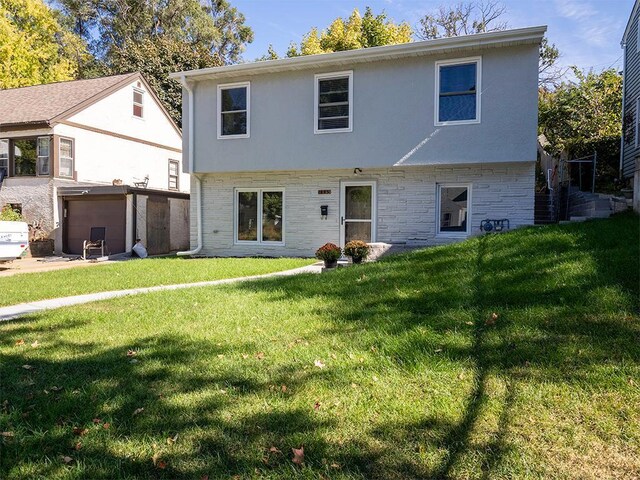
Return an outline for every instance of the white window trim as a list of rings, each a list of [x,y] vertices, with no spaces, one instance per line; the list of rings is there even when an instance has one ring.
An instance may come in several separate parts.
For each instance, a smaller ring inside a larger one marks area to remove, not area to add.
[[[135,102],[133,94],[132,97],[132,106],[139,105],[142,107],[142,115],[140,116],[136,116],[132,111],[132,117],[139,120],[144,120],[145,118],[145,91],[140,88],[136,87],[133,87],[133,91],[136,92],[140,93],[142,98],[142,102],[141,103]]]
[[[221,140],[228,139],[250,138],[250,82],[236,82],[238,83],[222,84],[217,85],[217,121],[216,119],[217,127],[217,138]],[[221,94],[222,90],[230,89],[240,87],[246,87],[246,105],[247,125],[245,134],[229,135],[222,135],[222,114],[221,107],[222,109]]]
[[[320,74],[315,74],[314,79],[314,134],[347,133],[353,131],[353,70],[336,72]],[[347,128],[333,129],[318,129],[319,113],[319,81],[337,78],[343,78],[348,76],[348,83],[349,121],[349,125]]]
[[[234,200],[233,204],[234,212],[234,224],[233,231],[234,245],[272,246],[285,246],[285,226],[286,214],[285,216],[286,200],[285,189],[280,187],[271,188],[267,187],[261,188],[251,188],[234,188]],[[282,192],[282,241],[262,241],[263,192]],[[258,210],[257,240],[238,240],[238,195],[243,192],[254,192],[258,193],[258,199],[257,212]]]
[[[168,189],[172,191],[180,191],[180,161],[175,159],[169,159],[168,164]],[[171,187],[171,176],[176,177],[176,188]],[[176,165],[176,174],[174,175],[171,174],[171,167],[172,163]]]
[[[48,136],[38,136],[36,142],[36,176],[51,176],[51,161],[52,157],[51,152],[51,138]],[[45,140],[48,145],[48,154],[46,157],[40,155],[40,140]],[[41,172],[41,165],[40,158],[47,158],[47,167],[46,172]]]
[[[65,178],[73,178],[73,173],[75,169],[75,142],[73,138],[64,137],[60,137],[58,141],[58,177]],[[62,171],[61,167],[62,153],[61,155],[62,145],[62,140],[66,140],[71,142],[71,176],[64,175],[60,172]]]
[[[440,238],[466,238],[471,235],[472,215],[472,184],[468,183],[438,183],[436,190],[436,236]],[[465,232],[440,232],[441,202],[441,192],[442,188],[467,188],[467,223]]]
[[[477,56],[475,57],[470,57],[439,61],[435,62],[435,80],[434,123],[435,126],[461,125],[468,124],[477,124],[481,123],[481,94],[482,90],[481,86],[482,70],[482,57]],[[444,122],[439,121],[440,76],[440,67],[464,64],[476,63],[476,118],[471,120],[444,121]]]

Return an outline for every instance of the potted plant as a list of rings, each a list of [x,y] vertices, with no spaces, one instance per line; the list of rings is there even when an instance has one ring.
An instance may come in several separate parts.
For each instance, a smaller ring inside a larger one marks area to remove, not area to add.
[[[44,257],[53,255],[54,245],[54,240],[49,238],[47,233],[43,228],[39,222],[34,222],[33,224],[29,224],[29,250],[32,257]]]
[[[351,257],[354,264],[360,264],[365,259],[366,259],[369,253],[369,247],[364,241],[358,240],[354,240],[349,242],[345,246],[344,251],[345,255]]]
[[[316,251],[315,256],[319,259],[324,261],[325,268],[333,268],[337,266],[337,262],[340,257],[342,253],[341,249],[336,245],[332,243],[327,243]]]

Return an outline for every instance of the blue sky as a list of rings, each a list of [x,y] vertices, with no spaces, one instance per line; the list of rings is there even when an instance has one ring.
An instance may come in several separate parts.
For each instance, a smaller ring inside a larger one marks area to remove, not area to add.
[[[547,37],[559,48],[561,55],[560,64],[564,66],[576,65],[583,69],[593,68],[598,71],[611,66],[622,69],[620,41],[635,0],[503,0],[507,10],[504,18],[512,28],[540,25],[548,25]],[[247,24],[253,28],[255,36],[254,42],[248,46],[244,56],[245,61],[252,61],[266,53],[269,44],[273,44],[278,54],[283,55],[291,41],[298,42],[313,25],[323,29],[337,16],[346,17],[356,7],[363,13],[366,6],[371,6],[376,15],[383,10],[395,21],[407,21],[415,28],[423,15],[437,10],[440,4],[456,4],[459,0],[297,0],[231,0],[232,5],[245,15]]]

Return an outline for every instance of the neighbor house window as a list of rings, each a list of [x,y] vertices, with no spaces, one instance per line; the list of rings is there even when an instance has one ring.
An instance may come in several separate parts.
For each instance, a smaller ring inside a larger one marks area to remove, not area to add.
[[[284,240],[283,230],[284,220],[284,191],[277,189],[237,189],[236,194],[236,242],[275,243],[283,244]]]
[[[460,60],[436,62],[436,101],[435,111],[436,125],[442,125],[464,123],[478,123],[480,119],[480,95],[481,62],[480,57]]]
[[[640,132],[640,99],[639,97],[636,101],[635,106],[636,107],[635,114],[635,120],[634,124],[635,130],[635,147],[636,147],[640,146],[640,142],[638,138],[638,136]]]
[[[449,236],[465,236],[469,234],[470,230],[470,193],[471,189],[469,185],[438,185],[437,192],[437,212],[438,218],[437,233]]]
[[[143,118],[144,108],[144,91],[137,88],[133,88],[133,116],[139,118]]]
[[[59,141],[59,177],[73,177],[74,162],[73,155],[73,140],[69,139],[61,138]]]
[[[8,175],[9,161],[9,139],[0,139],[0,178],[3,178]]]
[[[249,137],[250,131],[249,125],[250,119],[250,86],[249,82],[245,82],[218,86],[218,104],[217,108],[218,114],[218,138],[245,138]]]
[[[168,188],[171,190],[179,190],[179,161],[175,160],[169,160]]]
[[[50,175],[50,162],[49,164],[50,155],[49,151],[50,141],[49,137],[39,137],[37,140],[37,171],[38,175]]]
[[[352,132],[353,105],[353,71],[315,75],[315,108],[314,129],[315,133],[344,132]]]

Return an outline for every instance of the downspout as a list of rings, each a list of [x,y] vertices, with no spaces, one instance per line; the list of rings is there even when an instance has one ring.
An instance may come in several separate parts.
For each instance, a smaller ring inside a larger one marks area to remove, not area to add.
[[[621,112],[622,128],[620,146],[619,176],[619,180],[623,178],[623,171],[624,149],[624,143],[625,141],[624,136],[625,124],[624,126],[625,116],[625,91],[626,63],[627,43],[622,43],[621,45],[623,49],[623,65],[622,72],[623,70],[622,89],[622,114]]]
[[[190,250],[177,252],[177,256],[190,256],[198,254],[202,249],[203,244],[202,227],[202,193],[201,180],[198,175],[194,173],[194,151],[195,147],[194,140],[195,135],[194,112],[195,108],[193,90],[183,75],[179,80],[182,85],[188,93],[188,103],[189,107],[188,124],[189,128],[188,139],[188,170],[190,175],[195,179],[196,187],[196,215],[197,243],[195,248]]]

